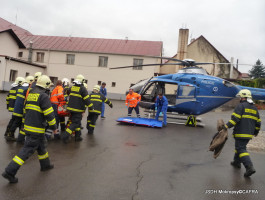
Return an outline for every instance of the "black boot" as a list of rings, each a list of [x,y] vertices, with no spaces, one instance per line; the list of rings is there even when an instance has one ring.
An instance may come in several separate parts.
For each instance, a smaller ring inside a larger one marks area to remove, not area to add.
[[[6,137],[10,131],[8,127],[7,128],[4,135]]]
[[[233,167],[238,168],[240,169],[241,167],[241,163],[234,161],[233,161],[230,163]]]
[[[50,162],[49,158],[45,158],[47,159],[38,160],[40,161],[40,165],[41,167],[40,171],[47,171],[54,168],[54,165],[50,163]]]
[[[16,141],[16,139],[14,135],[14,132],[10,132],[10,130],[7,134],[7,136],[5,136],[6,141]]]
[[[246,172],[244,174],[245,177],[248,177],[255,173],[256,171],[253,166],[249,166],[251,167],[246,167]]]
[[[16,178],[16,177],[11,175],[6,172],[3,172],[2,175],[5,179],[9,180],[10,183],[17,183],[18,182],[18,178]]]
[[[17,140],[16,139],[17,143],[24,144],[25,140],[25,135],[21,134],[19,134]]]
[[[81,131],[76,131],[75,134],[75,141],[78,142],[83,140],[81,136]]]
[[[52,164],[48,165],[50,166],[41,167],[41,171],[47,171],[54,168],[54,165]]]

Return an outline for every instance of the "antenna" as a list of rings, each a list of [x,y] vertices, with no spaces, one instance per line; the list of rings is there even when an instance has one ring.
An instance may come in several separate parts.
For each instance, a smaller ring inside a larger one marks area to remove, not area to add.
[[[17,20],[18,8],[17,9],[15,17],[15,26],[17,24]]]

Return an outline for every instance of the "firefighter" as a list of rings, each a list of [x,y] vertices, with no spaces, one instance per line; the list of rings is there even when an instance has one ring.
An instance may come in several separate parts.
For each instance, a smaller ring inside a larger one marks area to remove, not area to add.
[[[25,139],[25,132],[23,126],[24,128],[24,113],[25,115],[24,110],[24,106],[26,101],[25,97],[26,99],[26,94],[31,85],[34,80],[34,77],[32,76],[27,76],[25,80],[25,83],[22,85],[24,90],[23,93],[24,98],[23,103],[24,104],[21,104],[22,102],[19,103],[19,108],[23,110],[23,116],[21,120],[21,125],[18,137],[16,141],[19,143],[24,143]]]
[[[37,150],[40,164],[40,171],[46,171],[51,169],[54,167],[50,162],[48,153],[45,147],[45,136],[44,136],[46,124],[49,124],[50,129],[52,129],[54,133],[57,131],[56,126],[56,122],[53,109],[48,96],[44,91],[50,87],[51,82],[48,76],[42,74],[38,79],[35,87],[30,92],[26,101],[25,108],[25,120],[24,127],[27,137],[24,146],[8,165],[2,175],[4,178],[8,179],[10,183],[16,183],[19,181],[15,176],[18,170],[31,155]]]
[[[70,83],[69,79],[65,78],[62,79],[62,84],[64,91],[64,97],[66,102],[68,102],[70,90]]]
[[[63,134],[62,138],[65,143],[68,141],[70,135],[75,131],[75,141],[82,141],[81,132],[81,122],[83,113],[85,112],[86,106],[90,109],[93,109],[93,104],[90,102],[89,97],[87,90],[84,86],[84,84],[83,84],[85,80],[83,75],[79,74],[73,82],[73,85],[70,90],[69,99],[67,109],[70,113],[70,119],[71,123],[69,127],[66,130],[65,134]]]
[[[166,126],[167,124],[167,115],[168,101],[166,97],[161,93],[159,93],[156,99],[155,106],[157,110],[155,120],[158,120],[160,112],[164,113],[163,114],[163,125]]]
[[[17,77],[15,81],[11,86],[12,87],[9,92],[9,93],[6,98],[6,102],[8,111],[13,113],[14,112],[14,108],[17,96],[17,92],[18,88],[22,86],[22,85],[25,81],[26,80],[22,77]],[[9,141],[14,141],[16,140],[14,135],[14,131],[12,134],[10,130],[10,129],[13,123],[16,118],[12,113],[12,116],[8,124],[4,135],[6,140]]]
[[[50,100],[52,104],[52,106],[55,112],[54,111],[55,115],[57,128],[59,128],[59,123],[60,125],[62,133],[64,130],[65,132],[65,118],[61,116],[58,115],[58,104],[59,106],[60,102],[64,102],[65,98],[64,97],[64,89],[62,85],[62,81],[60,80],[58,80],[56,84],[56,86],[53,90],[51,94]],[[54,135],[55,139],[60,139],[60,137],[59,133]]]
[[[128,96],[127,94],[126,99],[125,101],[126,105],[128,108],[128,116],[131,117],[132,110],[135,109],[137,116],[138,117],[140,117],[139,111],[139,107],[138,103],[140,102],[141,98],[141,96],[137,93],[135,93],[133,89],[130,88],[129,91]]]
[[[252,162],[250,158],[250,154],[247,151],[246,147],[248,143],[253,137],[258,135],[260,129],[261,123],[258,110],[253,104],[252,96],[250,91],[246,89],[242,89],[244,90],[239,91],[238,95],[236,95],[240,97],[240,104],[237,106],[232,114],[231,119],[223,128],[225,130],[234,127],[233,134],[235,141],[235,152],[234,159],[230,164],[236,168],[241,168],[241,162],[244,166],[246,168],[246,172],[244,174],[245,177],[248,177],[255,173],[256,171],[253,166]]]
[[[87,119],[87,126],[88,134],[93,134],[96,123],[97,120],[99,115],[101,114],[102,104],[106,103],[107,104],[112,108],[113,106],[111,102],[102,94],[100,92],[100,87],[99,85],[95,85],[92,92],[89,96],[89,98],[94,107],[94,110],[90,110]]]

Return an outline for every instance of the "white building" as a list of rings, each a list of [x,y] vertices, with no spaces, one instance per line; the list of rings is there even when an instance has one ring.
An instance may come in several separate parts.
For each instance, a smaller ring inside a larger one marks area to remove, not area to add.
[[[42,71],[49,76],[54,83],[59,79],[66,78],[73,80],[77,74],[83,74],[87,80],[88,89],[92,89],[95,84],[106,82],[108,91],[108,98],[124,99],[126,90],[133,84],[142,79],[149,78],[159,71],[159,67],[148,67],[144,68],[138,67],[116,70],[108,70],[112,67],[128,66],[140,64],[160,63],[161,60],[153,57],[162,55],[163,42],[159,41],[145,41],[109,39],[68,37],[44,36],[34,35],[27,31],[1,18],[0,19],[0,55],[2,55],[1,62],[7,58],[11,58],[13,62],[7,64],[3,62],[0,66],[0,82],[10,82],[11,83],[16,76],[25,76],[28,74],[32,75],[38,71]],[[0,90],[9,89],[1,85]],[[19,66],[15,67],[17,62],[20,62]]]

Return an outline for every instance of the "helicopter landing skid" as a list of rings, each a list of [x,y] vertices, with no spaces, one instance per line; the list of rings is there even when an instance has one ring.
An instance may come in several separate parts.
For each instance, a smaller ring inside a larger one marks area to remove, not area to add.
[[[182,125],[186,125],[186,123],[184,122],[166,122],[169,124]],[[198,123],[197,122],[196,127],[203,127],[206,125],[202,123]]]

